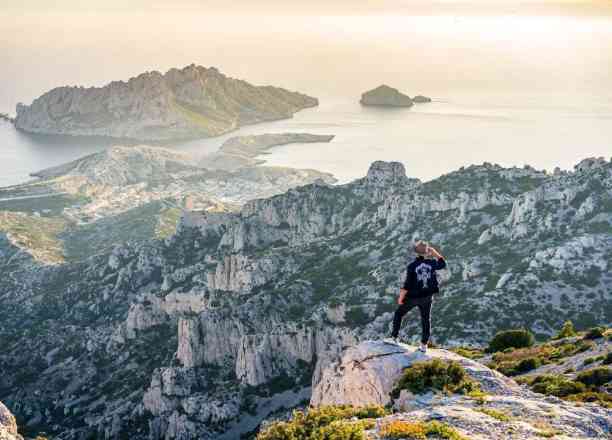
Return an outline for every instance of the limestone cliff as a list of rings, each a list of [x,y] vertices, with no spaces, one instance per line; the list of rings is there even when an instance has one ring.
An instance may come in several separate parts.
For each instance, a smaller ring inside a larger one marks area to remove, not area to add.
[[[18,104],[15,125],[19,129],[33,133],[95,136],[103,136],[144,140],[166,140],[214,136],[222,134],[244,125],[290,117],[299,110],[318,105],[317,99],[295,92],[269,86],[254,86],[244,81],[225,76],[214,67],[208,68],[192,65],[180,69],[173,68],[164,74],[156,71],[144,73],[126,82],[114,81],[103,87],[58,87],[37,98],[29,105]]]

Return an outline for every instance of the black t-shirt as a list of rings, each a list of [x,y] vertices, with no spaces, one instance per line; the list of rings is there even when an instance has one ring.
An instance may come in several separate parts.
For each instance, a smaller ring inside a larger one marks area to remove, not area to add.
[[[436,271],[446,268],[446,263],[443,258],[435,259],[429,259],[419,256],[407,266],[406,279],[402,287],[408,291],[407,298],[419,298],[429,296],[439,292],[438,279],[437,281]]]

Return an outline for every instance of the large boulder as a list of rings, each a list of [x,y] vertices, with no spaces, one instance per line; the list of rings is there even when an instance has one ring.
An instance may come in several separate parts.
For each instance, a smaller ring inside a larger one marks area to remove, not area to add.
[[[511,395],[521,389],[515,382],[475,361],[460,356],[447,350],[431,349],[426,353],[422,353],[415,347],[402,344],[388,344],[377,341],[365,341],[344,351],[341,359],[327,368],[313,390],[311,405],[317,406],[322,405],[342,404],[363,405],[374,404],[387,405],[390,401],[390,393],[404,370],[416,362],[430,360],[436,358],[448,361],[457,361],[465,368],[469,375],[480,383],[484,391],[502,395]]]
[[[368,434],[371,439],[382,439],[381,428],[392,421],[427,422],[434,420],[449,425],[465,437],[473,440],[498,439],[539,439],[552,436],[565,439],[606,439],[612,431],[612,410],[592,404],[578,405],[552,397],[547,397],[531,392],[510,379],[476,361],[468,359],[446,350],[431,349],[426,353],[421,353],[414,347],[402,344],[386,344],[382,342],[365,341],[344,351],[339,360],[330,364],[323,372],[320,380],[315,383],[311,400],[311,406],[347,404],[358,406],[374,404],[384,405],[393,404],[394,414],[378,419],[374,427]],[[483,395],[475,396],[429,392],[416,395],[404,389],[392,403],[390,394],[404,370],[416,362],[436,359],[458,362],[472,379],[480,385]]]

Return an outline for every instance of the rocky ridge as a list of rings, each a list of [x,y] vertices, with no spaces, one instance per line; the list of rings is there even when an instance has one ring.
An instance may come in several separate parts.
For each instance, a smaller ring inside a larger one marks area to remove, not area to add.
[[[336,187],[318,182],[266,199],[249,201],[237,212],[185,212],[175,234],[159,241],[121,246],[85,261],[54,266],[41,265],[9,244],[3,246],[0,303],[6,312],[0,338],[13,342],[0,355],[0,370],[10,372],[0,378],[0,397],[28,429],[51,432],[60,439],[94,435],[106,438],[237,438],[280,409],[273,404],[277,398],[289,407],[301,404],[345,347],[386,334],[406,256],[406,243],[427,236],[449,259],[441,297],[435,300],[435,340],[450,345],[488,341],[497,329],[527,326],[541,339],[555,333],[565,319],[572,319],[579,328],[612,322],[610,287],[612,163],[603,159],[582,161],[573,172],[550,174],[529,168],[506,168],[489,164],[467,167],[426,183],[407,177],[401,163],[374,162],[364,178]],[[405,334],[417,335],[417,323],[408,319]]]
[[[317,135],[305,133],[270,133],[260,135],[240,136],[234,137],[228,140],[220,147],[219,151],[203,157],[199,162],[200,166],[205,168],[226,170],[230,171],[246,167],[253,167],[265,163],[265,160],[255,158],[263,154],[273,147],[295,143],[306,143],[329,142],[335,137],[332,135]]]
[[[303,94],[269,86],[253,86],[245,81],[227,77],[214,67],[208,68],[192,64],[181,69],[174,68],[163,74],[156,71],[144,73],[126,82],[114,81],[103,87],[58,87],[44,94],[28,105],[17,104],[15,123],[16,128],[32,133],[70,135],[99,136],[155,141],[215,136],[234,130],[243,125],[292,117],[296,111],[318,105],[317,99]]]
[[[612,410],[592,404],[579,405],[534,393],[518,385],[513,381],[477,362],[445,350],[433,349],[424,354],[414,347],[402,344],[391,345],[380,342],[367,341],[344,351],[340,359],[326,368],[319,382],[315,384],[310,404],[314,406],[347,404],[356,406],[393,404],[395,413],[376,420],[375,427],[368,433],[372,439],[382,438],[380,432],[382,427],[393,421],[436,421],[448,424],[468,439],[537,439],[547,436],[569,439],[606,439],[612,429]],[[458,362],[465,370],[470,378],[479,384],[485,395],[476,398],[466,395],[447,395],[430,391],[422,394],[414,394],[407,390],[402,390],[398,398],[392,401],[391,392],[404,370],[417,362],[427,361],[432,359]]]

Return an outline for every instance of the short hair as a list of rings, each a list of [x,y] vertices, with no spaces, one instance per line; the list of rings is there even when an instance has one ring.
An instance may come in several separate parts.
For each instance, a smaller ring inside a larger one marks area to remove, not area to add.
[[[422,240],[418,240],[414,245],[414,252],[419,255],[425,255],[429,246],[427,242]]]

